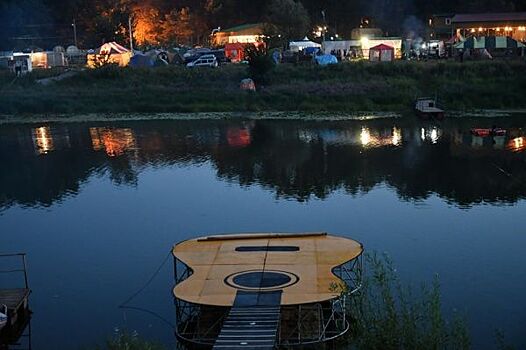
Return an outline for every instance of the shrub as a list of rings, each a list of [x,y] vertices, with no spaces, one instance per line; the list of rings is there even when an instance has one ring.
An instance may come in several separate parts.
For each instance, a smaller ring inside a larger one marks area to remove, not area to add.
[[[245,50],[245,55],[247,58],[249,66],[249,76],[258,84],[262,84],[267,81],[268,75],[275,65],[270,53],[264,45],[257,46],[253,45],[248,45]]]

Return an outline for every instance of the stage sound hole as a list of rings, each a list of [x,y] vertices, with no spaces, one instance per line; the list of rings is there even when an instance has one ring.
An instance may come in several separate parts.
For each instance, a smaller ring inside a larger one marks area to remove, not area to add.
[[[272,270],[271,271],[251,270],[236,273],[225,278],[225,283],[235,288],[245,290],[270,290],[283,289],[296,283],[300,279],[294,274],[289,272]]]

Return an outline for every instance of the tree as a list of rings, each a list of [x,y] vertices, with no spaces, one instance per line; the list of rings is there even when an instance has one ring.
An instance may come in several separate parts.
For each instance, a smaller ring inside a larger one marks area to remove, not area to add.
[[[274,68],[275,64],[273,60],[270,52],[265,45],[248,45],[245,49],[245,55],[248,61],[248,68],[249,74],[256,84],[264,83],[266,82],[268,73]]]
[[[310,28],[310,21],[308,12],[303,6],[301,2],[293,0],[272,0],[269,5],[267,17],[269,22],[277,27],[284,40],[289,41],[293,39],[301,39],[306,35]]]
[[[166,14],[162,27],[162,32],[161,37],[163,42],[170,45],[181,44],[189,45],[192,44],[192,38],[202,27],[199,18],[190,13],[190,9],[186,7],[179,10],[173,9],[170,13]]]
[[[159,9],[150,4],[146,3],[142,4],[138,3],[132,6],[132,15],[134,28],[133,29],[133,38],[139,46],[157,45],[160,43],[159,38],[161,31],[161,21]]]

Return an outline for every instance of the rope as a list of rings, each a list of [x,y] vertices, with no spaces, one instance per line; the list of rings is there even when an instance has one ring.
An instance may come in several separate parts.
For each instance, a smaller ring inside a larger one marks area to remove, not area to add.
[[[504,168],[499,167],[497,164],[493,163],[493,164],[497,169],[498,170],[508,177],[512,177],[512,174],[511,174],[503,169]]]
[[[175,325],[160,315],[153,311],[144,308],[133,306],[127,305],[146,289],[153,281],[155,279],[171,256],[171,251],[170,251],[159,266],[145,284],[134,293],[118,306],[118,308],[125,309],[131,309],[145,312],[157,317],[158,318],[168,325],[173,329],[175,329]]]

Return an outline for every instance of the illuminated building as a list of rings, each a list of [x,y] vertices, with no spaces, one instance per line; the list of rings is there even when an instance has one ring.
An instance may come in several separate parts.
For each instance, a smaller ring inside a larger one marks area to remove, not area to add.
[[[447,13],[443,14],[435,14],[431,16],[428,20],[428,26],[427,35],[429,40],[441,40],[448,41],[452,36],[452,29],[451,20],[455,15],[452,13]]]
[[[440,40],[449,41],[452,37],[489,36],[509,36],[518,41],[526,41],[526,12],[513,12],[511,13],[493,13],[471,14],[451,14],[453,13],[431,15],[428,21],[428,39],[433,40]]]
[[[258,23],[256,24],[247,24],[241,25],[223,30],[215,33],[212,38],[212,42],[214,46],[225,46],[226,44],[245,43],[243,44],[251,43],[255,43],[263,40],[264,24],[262,23]]]
[[[466,37],[473,36],[508,36],[518,41],[526,41],[526,12],[513,12],[511,13],[494,13],[472,14],[456,14],[451,20],[451,30],[453,35]]]

